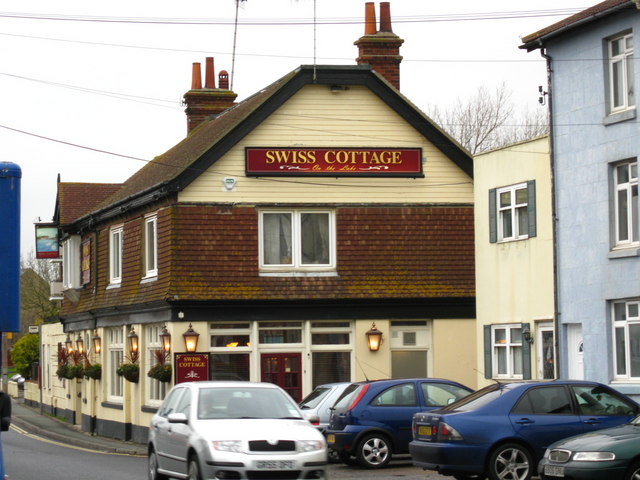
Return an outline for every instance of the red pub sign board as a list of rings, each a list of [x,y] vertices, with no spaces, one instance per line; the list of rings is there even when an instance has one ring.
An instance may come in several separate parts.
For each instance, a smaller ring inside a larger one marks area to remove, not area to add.
[[[209,378],[209,355],[206,353],[175,353],[175,383],[199,381],[207,381]]]
[[[285,175],[308,176],[389,176],[418,177],[423,176],[422,165],[422,148],[344,148],[340,147],[326,148],[285,148],[279,147],[269,148],[247,147],[245,151],[246,163],[246,174],[252,176],[268,176]]]

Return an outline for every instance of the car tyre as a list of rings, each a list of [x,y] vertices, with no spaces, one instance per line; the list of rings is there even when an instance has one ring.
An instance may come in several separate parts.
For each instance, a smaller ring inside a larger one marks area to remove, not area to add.
[[[629,468],[625,477],[625,480],[640,480],[640,461],[635,461]]]
[[[194,454],[189,458],[187,478],[189,480],[202,480],[198,459]]]
[[[392,449],[389,441],[384,435],[376,434],[372,434],[364,437],[360,442],[357,449],[356,456],[358,463],[362,466],[369,469],[385,467],[391,459],[392,455]]]
[[[493,451],[490,457],[489,466],[489,479],[494,480],[530,480],[533,473],[533,461],[532,456],[528,450],[521,445],[514,443],[509,443],[500,446]]]
[[[334,451],[339,461],[345,464],[350,466],[354,466],[358,464],[358,461],[349,454],[350,453],[344,452],[336,452]]]
[[[149,453],[148,458],[148,480],[167,480],[168,477],[158,472],[158,460],[156,452],[152,449]]]
[[[457,475],[453,475],[454,479],[459,480],[485,480],[486,476],[482,474],[473,475],[469,474],[459,474]]]

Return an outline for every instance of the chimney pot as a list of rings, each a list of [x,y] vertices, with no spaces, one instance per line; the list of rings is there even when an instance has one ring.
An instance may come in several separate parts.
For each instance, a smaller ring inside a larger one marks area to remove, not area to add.
[[[229,75],[227,71],[222,69],[219,73],[219,87],[220,89],[229,90]]]
[[[205,88],[210,89],[215,89],[214,70],[214,61],[213,57],[206,57],[205,80]]]
[[[380,2],[380,25],[379,32],[385,32],[392,33],[392,28],[390,10],[390,2]]]
[[[201,67],[201,63],[193,63],[192,70],[192,84],[191,89],[193,90],[198,89],[202,89]]]
[[[376,23],[375,6],[374,2],[365,2],[365,30],[364,35],[372,35],[376,34]]]

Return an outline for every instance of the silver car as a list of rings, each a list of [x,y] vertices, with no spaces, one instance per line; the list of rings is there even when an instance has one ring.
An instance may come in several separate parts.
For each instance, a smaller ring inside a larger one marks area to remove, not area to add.
[[[331,409],[340,395],[353,382],[342,382],[338,383],[334,383],[319,385],[297,405],[306,413],[316,414],[319,418],[319,423],[316,427],[322,431],[328,427]]]
[[[327,451],[324,436],[309,422],[318,419],[305,416],[288,394],[278,386],[269,383],[212,381],[177,384],[171,389],[160,408],[151,421],[148,444],[148,466],[149,480],[158,480],[170,477],[193,480],[244,479],[326,479]]]

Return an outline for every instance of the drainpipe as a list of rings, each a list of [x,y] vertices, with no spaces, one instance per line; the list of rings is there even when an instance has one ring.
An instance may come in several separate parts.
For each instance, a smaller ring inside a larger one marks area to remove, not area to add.
[[[547,90],[548,112],[549,134],[549,148],[551,184],[552,227],[553,262],[554,302],[554,346],[556,359],[555,370],[555,377],[558,378],[561,364],[565,359],[561,358],[559,337],[560,331],[559,291],[558,254],[557,223],[555,169],[554,137],[553,132],[554,125],[553,122],[553,108],[552,59],[546,52],[540,40],[539,43],[541,56],[545,59],[547,68]]]

